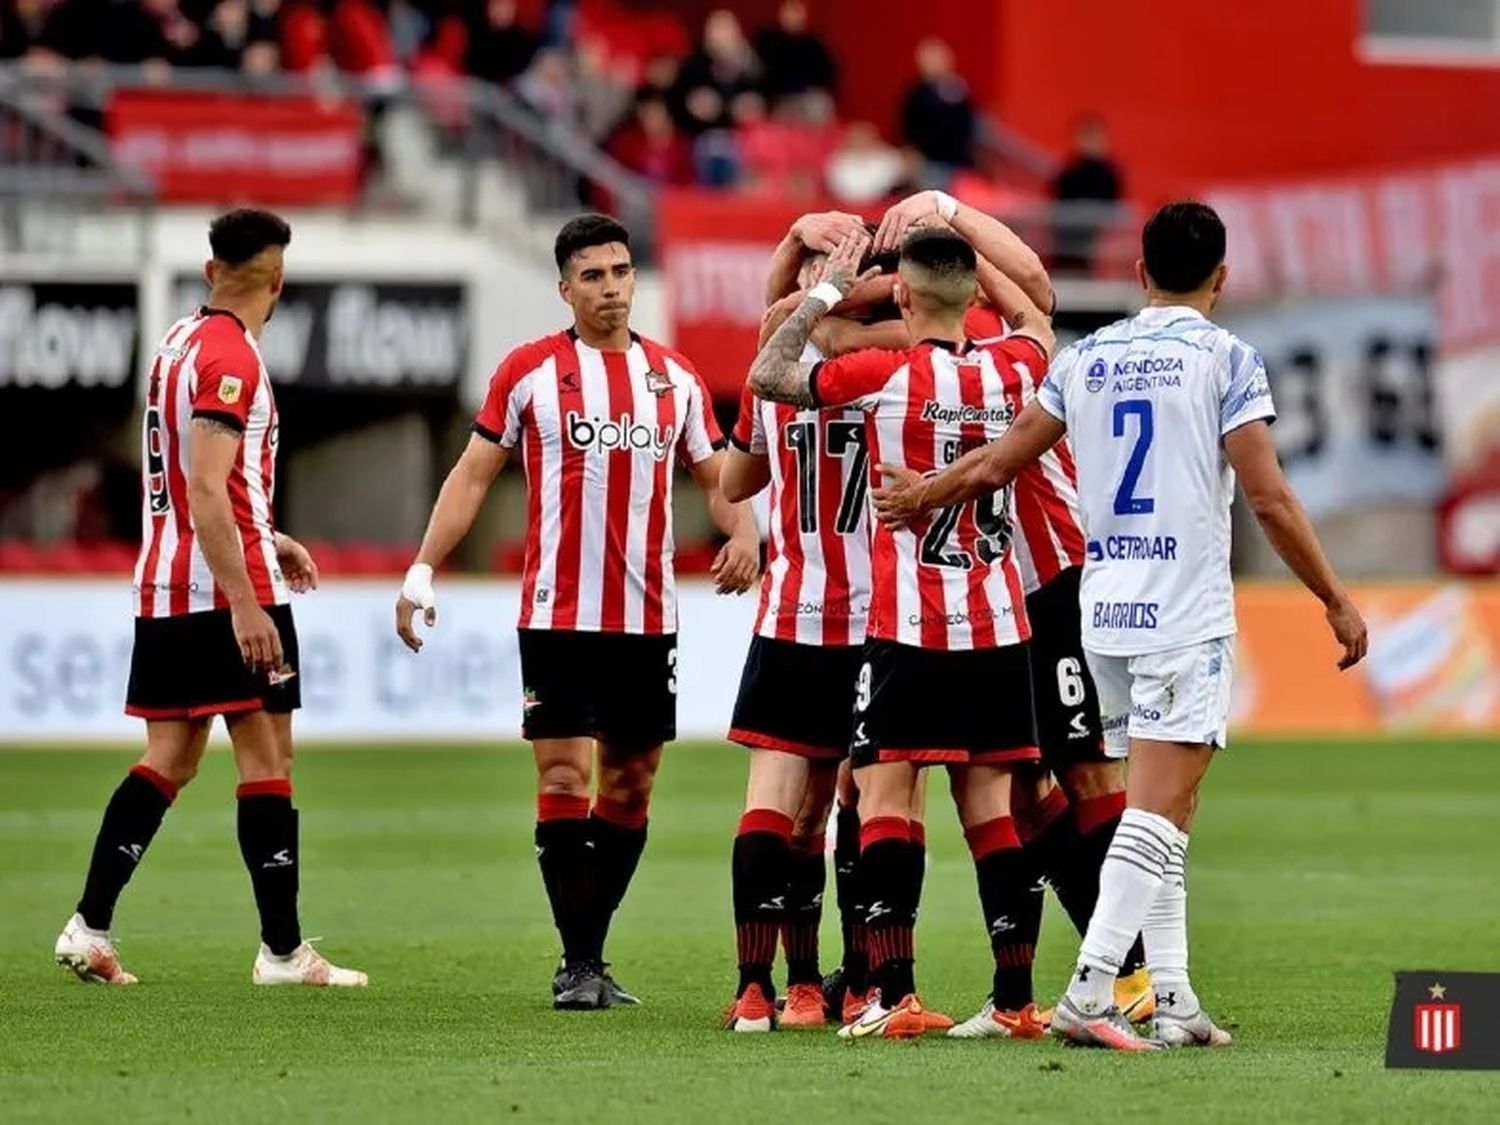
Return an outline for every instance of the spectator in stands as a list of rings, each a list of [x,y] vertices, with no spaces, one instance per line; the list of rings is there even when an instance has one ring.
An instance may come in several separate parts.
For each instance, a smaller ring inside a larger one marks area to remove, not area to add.
[[[854,122],[846,129],[840,146],[829,159],[826,175],[829,191],[842,202],[855,205],[872,203],[893,194],[911,179],[909,161],[901,151],[885,142],[871,122]]]
[[[680,119],[689,132],[696,135],[707,130],[723,128],[730,123],[729,107],[737,95],[760,88],[760,64],[735,15],[726,8],[712,12],[705,23],[703,39],[699,49],[684,62],[678,77],[676,98]]]
[[[263,75],[275,71],[280,63],[275,16],[279,5],[275,0],[253,3],[249,0],[219,0],[199,6],[196,16],[202,29],[197,47],[184,62],[190,65],[242,70],[250,74]]]
[[[8,61],[21,58],[72,54],[59,44],[61,24],[53,18],[53,13],[60,5],[58,0],[0,0],[0,60]]]
[[[777,23],[761,32],[756,41],[756,48],[763,68],[765,93],[776,103],[815,91],[827,94],[832,92],[837,74],[832,55],[824,43],[808,29],[808,7],[805,0],[784,0],[778,10]]]
[[[468,38],[464,67],[472,76],[500,85],[508,84],[527,69],[536,54],[539,43],[537,36],[519,22],[517,0],[485,0],[480,4],[470,5],[464,22]]]
[[[198,25],[181,10],[179,0],[142,0],[138,3],[115,4],[101,20],[95,15],[95,21],[103,26],[99,40],[99,53],[106,61],[128,64],[186,65],[192,63],[201,46],[202,34]]]
[[[574,80],[578,106],[578,127],[585,137],[597,143],[608,135],[626,113],[632,101],[630,76],[622,71],[617,63],[612,62],[605,42],[597,36],[588,36],[579,42],[574,53]]]
[[[686,186],[694,181],[693,147],[677,127],[665,98],[654,92],[647,92],[637,100],[632,118],[615,136],[608,146],[608,152],[624,166],[653,183],[664,186]]]
[[[579,105],[571,60],[563,50],[549,47],[538,52],[529,68],[515,82],[516,93],[546,124],[562,128],[577,128]]]
[[[1075,128],[1074,151],[1053,185],[1054,198],[1064,206],[1054,225],[1055,265],[1061,269],[1087,269],[1091,266],[1100,229],[1109,220],[1108,207],[1119,203],[1122,197],[1122,180],[1118,167],[1110,157],[1108,136],[1103,122],[1098,116],[1088,115],[1080,119]],[[1086,205],[1074,206],[1072,216],[1066,213],[1068,205]]]
[[[947,184],[955,170],[973,167],[977,120],[967,84],[956,72],[953,52],[947,43],[936,37],[920,41],[916,51],[918,79],[905,96],[902,111],[904,140],[928,162],[924,178],[932,187]]]

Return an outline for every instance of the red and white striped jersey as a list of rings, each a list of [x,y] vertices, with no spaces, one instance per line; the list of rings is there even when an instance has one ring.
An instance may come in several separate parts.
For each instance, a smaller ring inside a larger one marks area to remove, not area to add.
[[[519,627],[524,628],[656,634],[675,633],[677,622],[673,573],[672,498],[674,456],[690,467],[708,459],[723,443],[701,378],[682,354],[634,334],[626,352],[606,352],[588,346],[570,329],[515,348],[498,366],[473,427],[476,433],[511,450],[519,446],[528,483],[528,521]]]
[[[903,644],[950,651],[1000,647],[1026,641],[1030,635],[1021,580],[1012,549],[1010,488],[977,500],[935,511],[915,527],[895,531],[877,524],[872,531],[872,589],[868,636]],[[1033,339],[1017,336],[979,346],[926,341],[905,351],[867,350],[824,362],[813,371],[812,392],[820,406],[852,405],[865,411],[870,464],[892,464],[924,473],[946,466],[967,451],[1003,436],[1018,410],[1006,392],[1007,369],[1025,364],[1045,371],[1048,357]]]
[[[740,413],[731,439],[742,451],[767,458],[769,470],[767,564],[762,578],[755,632],[764,637],[808,645],[845,646],[864,642],[870,594],[870,558],[867,502],[869,474],[864,415],[858,409],[805,410],[757,399],[747,385],[742,395]]]
[[[172,325],[152,359],[143,424],[143,543],[134,574],[134,606],[137,617],[167,617],[224,608],[229,604],[217,585],[197,540],[188,501],[190,426],[193,417],[211,418],[241,431],[243,437],[227,482],[228,496],[243,545],[248,573],[260,605],[283,604],[290,596],[276,557],[272,519],[278,418],[270,381],[255,341],[236,316],[228,312],[204,308]]]
[[[1020,534],[1013,543],[1025,593],[1029,595],[1067,569],[1084,565],[1085,543],[1077,491],[1077,471],[1070,445],[1066,437],[1022,471],[1014,481],[1014,511]],[[1046,367],[1024,364],[1002,368],[1007,394],[1017,413],[1034,398],[1046,374]],[[978,344],[991,344],[1006,334],[1008,328],[990,307],[974,306],[965,317],[965,331]]]

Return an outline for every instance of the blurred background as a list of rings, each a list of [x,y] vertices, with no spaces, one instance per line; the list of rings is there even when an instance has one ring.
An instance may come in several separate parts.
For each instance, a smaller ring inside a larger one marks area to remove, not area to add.
[[[139,537],[139,411],[147,356],[165,327],[200,300],[207,219],[231,204],[273,205],[294,222],[287,293],[263,343],[282,413],[277,522],[317,551],[326,589],[302,603],[309,732],[326,737],[510,737],[519,705],[511,630],[524,527],[521,475],[507,472],[451,569],[477,578],[455,584],[439,641],[415,663],[396,647],[389,620],[395,588],[496,361],[512,346],[566,325],[550,254],[555,229],[581,208],[609,210],[630,224],[641,270],[634,326],[684,349],[708,380],[727,429],[753,348],[769,251],[800,212],[837,207],[878,216],[889,199],[937,186],[1008,220],[1052,267],[1064,340],[1131,313],[1140,297],[1129,276],[1144,215],[1171,197],[1196,195],[1218,206],[1230,230],[1230,287],[1220,319],[1264,351],[1281,417],[1274,431],[1283,461],[1342,571],[1357,578],[1378,639],[1367,670],[1333,677],[1316,605],[1289,586],[1261,538],[1242,522],[1236,561],[1243,585],[1239,725],[1272,734],[1495,727],[1500,711],[1500,590],[1479,579],[1500,569],[1500,0],[1336,0],[1211,4],[1149,0],[739,0],[0,0],[0,411],[8,430],[0,482],[0,739],[133,738],[120,709],[129,648],[129,577]],[[720,735],[749,627],[750,600],[723,603],[692,583],[684,594],[683,732]],[[717,545],[699,493],[678,489],[678,573],[702,573]]]

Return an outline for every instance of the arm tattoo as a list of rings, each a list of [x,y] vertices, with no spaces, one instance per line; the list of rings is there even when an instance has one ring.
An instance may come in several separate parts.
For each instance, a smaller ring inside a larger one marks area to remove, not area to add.
[[[201,428],[208,432],[228,435],[238,439],[242,437],[242,432],[236,428],[218,419],[198,416],[191,419],[191,423],[193,427]]]
[[[814,327],[825,316],[827,309],[821,300],[805,297],[801,304],[776,330],[755,358],[749,373],[750,386],[756,395],[767,400],[805,407],[815,405],[810,378],[813,366],[799,361]]]

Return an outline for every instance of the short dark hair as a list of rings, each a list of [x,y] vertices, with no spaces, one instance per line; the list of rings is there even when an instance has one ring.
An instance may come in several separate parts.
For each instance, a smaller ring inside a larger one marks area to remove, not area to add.
[[[937,274],[972,273],[977,269],[976,253],[971,245],[955,232],[944,228],[923,228],[912,231],[903,241],[900,252],[900,262],[913,264]]]
[[[209,240],[214,258],[231,266],[239,266],[249,261],[269,247],[286,247],[291,239],[291,226],[279,215],[266,210],[245,208],[231,211],[220,216],[211,223],[209,230]]]
[[[554,252],[559,274],[566,273],[567,264],[575,253],[591,247],[619,243],[629,248],[630,238],[628,230],[617,220],[601,214],[585,214],[572,219],[562,227],[556,238]]]
[[[1169,203],[1157,211],[1146,223],[1142,235],[1142,255],[1146,271],[1155,287],[1170,293],[1191,293],[1201,288],[1226,257],[1226,233],[1222,220],[1212,208],[1201,202],[1186,200]]]

